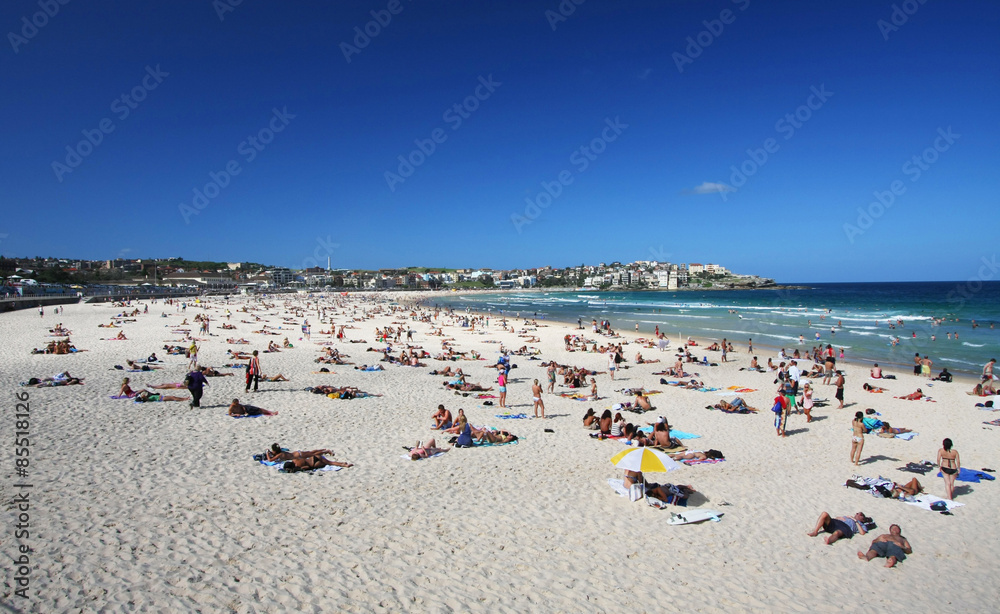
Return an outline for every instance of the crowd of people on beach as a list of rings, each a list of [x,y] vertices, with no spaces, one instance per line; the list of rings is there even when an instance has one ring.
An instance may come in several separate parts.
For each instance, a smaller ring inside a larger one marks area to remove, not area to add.
[[[657,325],[652,337],[628,340],[614,330],[609,320],[592,321],[589,335],[580,319],[578,334],[566,334],[561,345],[576,365],[559,356],[540,356],[541,326],[536,320],[508,314],[464,314],[423,304],[394,305],[379,297],[363,296],[328,300],[263,297],[240,301],[219,298],[184,302],[165,300],[160,317],[182,318],[181,323],[165,325],[172,335],[161,348],[170,356],[184,356],[183,376],[177,375],[180,362],[165,362],[152,353],[146,358],[124,360],[130,372],[170,371],[174,380],[133,389],[131,377],[124,377],[114,398],[129,399],[136,403],[185,402],[193,409],[201,407],[211,378],[232,377],[242,370],[242,392],[249,396],[261,392],[261,383],[290,381],[283,373],[266,376],[261,354],[316,351],[317,376],[330,375],[329,367],[349,365],[360,373],[419,367],[445,362],[428,373],[415,370],[413,376],[443,378],[440,389],[465,398],[472,396],[500,412],[498,418],[530,418],[527,411],[514,415],[512,407],[530,407],[534,418],[548,421],[545,397],[592,403],[605,399],[612,405],[604,410],[586,409],[581,424],[594,439],[654,450],[677,462],[697,464],[722,462],[726,457],[719,450],[688,450],[664,415],[651,422],[624,416],[657,410],[650,397],[664,392],[637,386],[611,391],[626,370],[665,362],[648,376],[662,376],[659,383],[682,395],[719,390],[705,383],[713,366],[742,359],[729,338],[703,346],[691,338],[668,357],[669,343]],[[751,338],[747,344],[745,371],[774,380],[772,409],[776,436],[783,439],[795,434],[788,425],[796,414],[811,424],[818,409],[829,408],[831,415],[848,406],[846,371],[836,365],[845,355],[829,344],[806,351],[782,349],[762,367]],[[441,402],[432,414],[429,428],[453,448],[430,438],[406,448],[406,457],[416,461],[435,457],[453,449],[514,444],[522,440],[509,429],[471,423],[464,407],[453,411]],[[914,434],[910,428],[892,426],[876,408],[855,411],[851,420],[850,463],[855,467],[864,463],[865,435],[895,438]],[[330,449],[289,451],[275,444],[258,459],[289,473],[353,465],[329,459]],[[834,517],[824,511],[809,535],[829,532],[826,544],[868,533],[876,525],[864,514]],[[895,523],[857,556],[867,561],[882,556],[891,568],[913,551]],[[692,485],[648,484],[640,471],[625,471],[624,485],[642,484],[644,496],[673,505],[684,505],[696,491]],[[953,502],[962,461],[951,439],[944,439],[935,461],[943,476],[945,498]],[[338,400],[356,400],[383,395],[359,387],[326,381],[293,391],[294,395],[307,392]],[[882,384],[897,378],[876,364],[870,369],[870,380],[853,389],[872,402],[890,390]],[[129,305],[102,328],[119,328],[114,340],[129,340],[123,328],[149,315],[149,305]],[[752,394],[757,389],[739,389],[733,397],[708,404],[707,408],[729,414],[753,415],[759,412],[739,394]],[[930,383],[951,383],[954,377],[945,369],[933,375],[934,361],[918,353],[913,358],[913,374]],[[69,342],[70,331],[60,323],[46,331],[57,338],[37,353],[66,355],[80,351]],[[273,417],[280,413],[231,397],[225,413],[234,418]],[[981,380],[970,394],[980,397],[996,395],[995,358],[984,364]],[[85,380],[63,371],[51,377],[31,378],[23,385],[37,387],[80,385]],[[481,342],[498,344],[496,360],[488,360],[478,349],[461,347],[461,341],[474,335],[487,335]],[[226,364],[214,368],[202,363],[204,354],[221,355],[222,346],[259,345],[262,350],[225,348]],[[214,321],[222,330],[283,337],[283,341],[249,339],[232,332],[223,341],[210,331]],[[356,337],[368,321],[389,315],[393,323],[374,327],[370,339],[347,339],[348,329]],[[350,343],[366,344],[372,358],[359,367],[346,350]],[[889,491],[902,498],[919,496],[924,488],[914,479]],[[541,375],[511,378],[515,357]],[[915,392],[894,397],[907,400],[933,401],[918,387]],[[196,337],[188,327],[188,308],[197,311],[192,320],[199,328]],[[818,388],[830,389],[837,404],[819,397]],[[515,351],[491,337],[506,334]],[[630,362],[626,357],[626,344],[639,345]],[[301,329],[300,341],[293,346],[287,335]],[[417,334],[424,334],[428,348],[413,344]],[[642,349],[657,351],[662,358],[643,356]],[[320,331],[314,335],[308,318],[314,318]],[[598,354],[600,371],[586,354]],[[598,395],[598,377],[609,387]],[[718,352],[718,363],[703,352]],[[234,307],[240,325],[232,323]],[[667,395],[659,405],[669,407]]]

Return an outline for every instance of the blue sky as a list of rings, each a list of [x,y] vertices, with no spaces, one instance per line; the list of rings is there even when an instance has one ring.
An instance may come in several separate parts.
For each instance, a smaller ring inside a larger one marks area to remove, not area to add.
[[[525,267],[649,259],[717,263],[787,281],[942,280],[971,277],[995,246],[1000,130],[1000,4],[991,1],[813,2],[745,0],[633,2],[440,2],[415,0],[320,3],[217,0],[150,3],[12,0],[0,6],[3,135],[0,151],[0,253],[6,256],[151,257],[254,261],[296,267],[331,261],[335,267],[446,266]]]

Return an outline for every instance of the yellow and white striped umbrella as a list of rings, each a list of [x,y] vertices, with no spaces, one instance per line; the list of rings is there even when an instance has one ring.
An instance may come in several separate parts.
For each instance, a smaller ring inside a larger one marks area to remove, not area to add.
[[[620,469],[642,472],[669,472],[680,468],[680,464],[670,458],[666,453],[647,447],[625,449],[611,459],[612,464]]]

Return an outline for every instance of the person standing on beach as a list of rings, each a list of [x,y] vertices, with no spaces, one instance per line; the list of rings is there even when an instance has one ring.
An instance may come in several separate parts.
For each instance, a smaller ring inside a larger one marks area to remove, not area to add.
[[[797,361],[791,360],[787,373],[788,381],[791,385],[791,395],[793,399],[798,396],[799,382],[801,373],[797,366]]]
[[[914,374],[920,376],[922,368],[921,360],[919,352],[916,352],[914,358]]]
[[[557,373],[556,366],[554,361],[550,361],[547,371],[548,385],[548,391],[550,394],[554,394],[554,387],[556,383],[556,377]]]
[[[608,369],[612,380],[616,379],[615,378],[615,374],[617,367],[617,354],[616,350],[610,350],[608,354]]]
[[[864,435],[865,429],[863,412],[857,411],[854,419],[852,422],[852,433],[851,462],[855,465],[859,465],[864,444]]]
[[[197,369],[197,358],[198,348],[196,342],[192,342],[192,343],[188,350],[189,362],[188,368],[193,370]]]
[[[261,369],[258,357],[258,351],[254,350],[246,368],[246,386],[245,391],[249,393],[251,384],[253,382],[253,391],[258,392],[258,384],[261,374]]]
[[[752,339],[751,337],[748,341],[748,352],[749,354],[753,354],[753,350]]]
[[[993,372],[996,362],[996,358],[992,358],[984,365],[982,375],[983,380],[991,380],[995,379]]]
[[[772,410],[775,414],[775,424],[776,432],[779,437],[788,437],[785,431],[789,409],[788,399],[783,395],[780,387],[778,393],[774,400],[774,404]]]
[[[943,439],[942,448],[938,451],[937,461],[945,484],[946,496],[947,500],[953,500],[954,496],[954,483],[961,468],[959,455],[957,451],[953,449],[953,441],[949,438]]]
[[[837,370],[837,378],[835,382],[836,388],[836,392],[835,397],[839,402],[838,409],[844,408],[844,388],[845,380],[843,371]]]
[[[498,384],[499,398],[498,402],[500,408],[506,408],[507,378],[503,365],[498,365]]]
[[[535,418],[539,418],[539,410],[541,410],[541,418],[545,419],[545,413],[544,404],[542,400],[542,388],[537,378],[535,379],[532,388],[533,404],[534,406]]]
[[[193,397],[189,405],[190,408],[200,407],[200,401],[203,395],[203,387],[210,385],[205,377],[203,371],[204,367],[192,371],[186,376],[185,381],[186,386]]]
[[[931,378],[931,371],[933,363],[926,354],[920,362],[921,368],[921,374],[929,379]]]

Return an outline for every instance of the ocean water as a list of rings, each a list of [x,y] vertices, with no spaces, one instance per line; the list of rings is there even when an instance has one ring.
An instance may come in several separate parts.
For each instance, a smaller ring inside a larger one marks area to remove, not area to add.
[[[985,361],[1000,354],[1000,282],[963,281],[955,282],[844,283],[802,283],[803,289],[740,291],[644,291],[640,292],[552,291],[511,291],[465,295],[440,294],[425,302],[464,311],[500,313],[575,323],[581,318],[588,330],[593,319],[610,321],[613,328],[634,331],[638,322],[640,332],[651,335],[657,325],[675,343],[688,336],[716,340],[727,338],[743,353],[751,337],[760,357],[772,355],[765,349],[809,350],[815,345],[832,345],[838,352],[843,347],[846,359],[853,362],[878,362],[884,366],[899,365],[911,368],[914,352],[930,356],[936,373],[943,366],[956,373],[979,374]],[[900,340],[895,347],[890,344],[894,337]],[[890,326],[900,319],[903,325]]]

